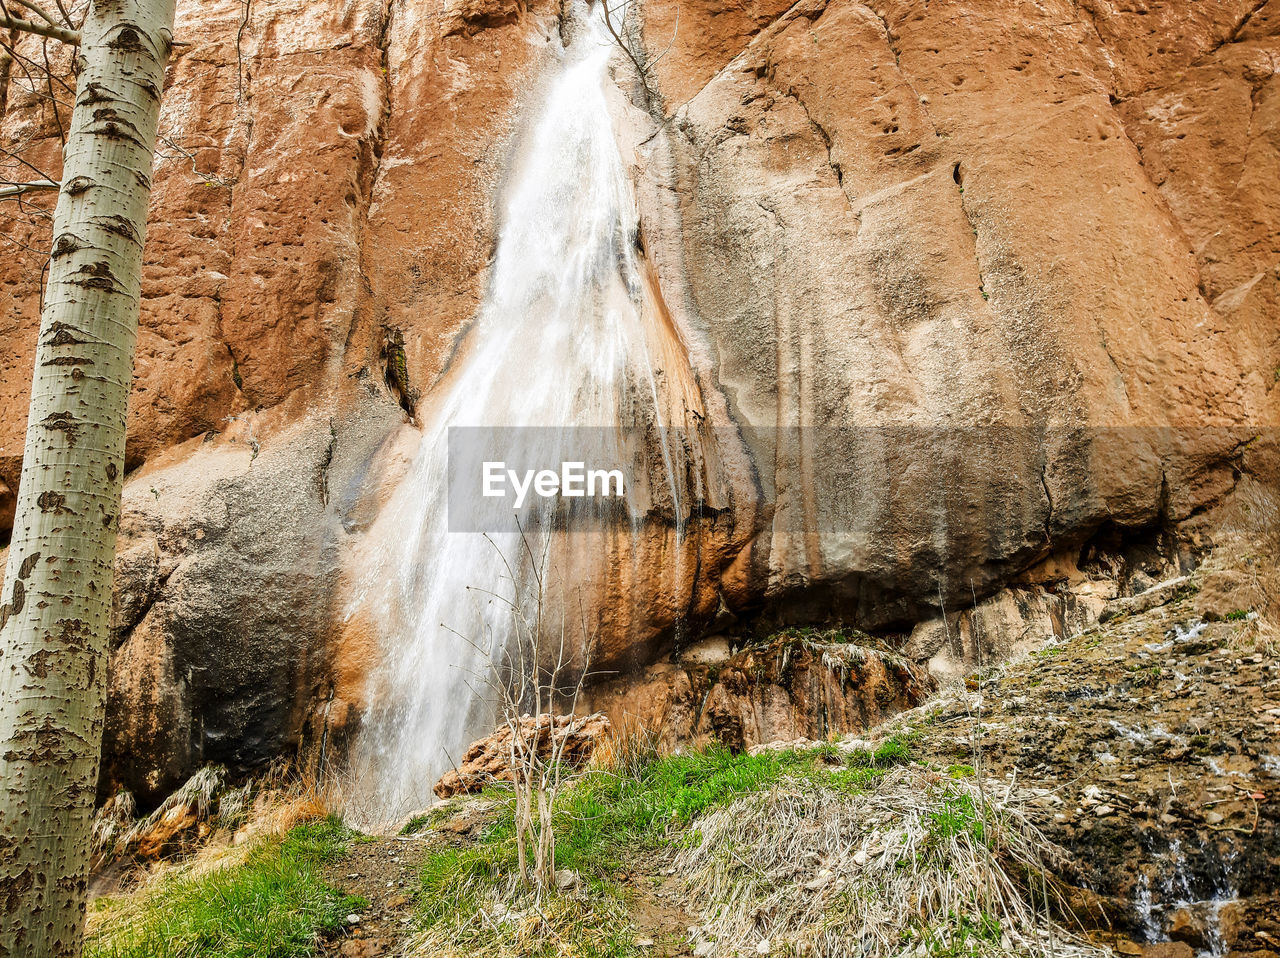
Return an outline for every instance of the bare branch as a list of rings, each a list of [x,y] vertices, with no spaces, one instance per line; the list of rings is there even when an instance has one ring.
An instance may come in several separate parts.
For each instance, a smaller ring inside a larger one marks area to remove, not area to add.
[[[671,39],[665,49],[655,58],[648,64],[648,70],[652,71],[657,65],[667,54],[672,49],[678,34],[680,18],[680,8],[677,4],[675,22]]]
[[[60,188],[60,184],[50,180],[30,182],[15,182],[0,180],[0,200],[14,198],[30,192],[45,191],[55,191]]]
[[[611,11],[608,0],[601,0],[603,19],[606,28],[617,44],[626,54],[633,64],[646,91],[651,94],[647,82],[647,70],[622,34],[626,14],[625,9],[629,2],[616,6]],[[621,13],[617,26],[613,21],[613,15]]]
[[[53,0],[68,27],[72,29],[77,29],[70,14],[64,4],[63,0]]]
[[[215,174],[202,172],[198,167],[196,154],[166,136],[158,135],[158,141],[189,160],[192,172],[196,177],[207,185],[219,187],[231,187],[235,185],[235,180]],[[156,154],[162,158],[167,159],[171,158],[157,148]]]
[[[34,174],[36,179],[44,181],[54,181],[55,177],[36,166],[21,155],[21,151],[27,144],[19,144],[19,151],[12,150],[0,145],[0,154],[28,169]],[[0,181],[13,182],[31,182],[28,180],[12,180],[0,172]]]
[[[66,136],[53,87],[54,73],[49,59],[48,42],[46,38],[42,43],[42,49],[45,68],[45,76],[47,89],[53,109],[54,116],[58,129],[59,139],[65,149],[66,141]]]
[[[49,79],[56,80],[74,98],[75,90],[60,76],[55,76],[50,73],[46,73],[40,64],[23,54],[18,52],[12,45],[0,39],[0,47],[22,69],[30,87],[29,91],[32,95],[40,98],[49,99],[53,94],[47,94],[40,89],[40,85],[32,75],[28,65]],[[73,108],[70,103],[62,101],[57,101],[69,111]]]
[[[50,38],[75,46],[80,44],[80,32],[60,27],[55,24],[39,22],[23,19],[12,15],[6,12],[0,12],[0,29],[9,29]]]
[[[251,13],[251,6],[252,0],[242,0],[244,10],[236,34],[235,42],[237,59],[237,104],[242,104],[244,100],[244,60],[242,48],[243,35],[247,27]]]

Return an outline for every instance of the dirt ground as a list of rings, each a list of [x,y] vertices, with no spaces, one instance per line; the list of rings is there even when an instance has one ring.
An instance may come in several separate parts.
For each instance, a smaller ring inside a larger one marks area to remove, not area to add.
[[[325,881],[333,887],[367,900],[368,906],[353,914],[341,931],[331,935],[320,943],[317,954],[326,958],[369,958],[395,954],[412,930],[417,871],[428,850],[428,840],[415,838],[373,838],[357,840],[351,844],[346,855],[328,864],[325,870]]]

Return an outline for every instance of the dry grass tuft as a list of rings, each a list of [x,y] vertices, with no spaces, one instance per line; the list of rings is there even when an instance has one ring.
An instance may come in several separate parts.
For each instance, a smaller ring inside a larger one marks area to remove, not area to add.
[[[413,958],[548,958],[565,955],[612,956],[633,953],[630,943],[630,917],[623,903],[616,897],[597,894],[585,888],[576,893],[548,895],[539,900],[530,894],[521,894],[508,883],[501,891],[491,887],[467,887],[461,894],[478,896],[475,909],[453,921],[431,924],[413,939],[405,953]]]
[[[592,768],[628,778],[637,779],[655,761],[663,755],[658,732],[635,720],[626,719],[620,725],[615,725],[609,734],[598,743],[592,757]]]
[[[113,858],[135,857],[145,860],[156,859],[172,853],[176,845],[189,843],[208,829],[208,822],[213,816],[216,795],[223,788],[225,772],[221,767],[209,766],[199,770],[150,814],[134,821],[135,808],[132,796],[125,792],[117,793],[97,815],[93,827],[93,854],[95,866]]]
[[[706,816],[692,827],[691,843],[678,854],[675,864],[706,913],[697,937],[710,943],[715,955],[793,954],[877,958],[948,955],[1090,958],[1108,954],[1053,923],[1047,912],[1056,894],[1046,870],[1061,855],[1012,800],[986,798],[974,780],[950,780],[917,767],[895,769],[865,792],[815,788],[811,782],[785,780],[769,792],[745,797]]]
[[[1207,586],[1201,603],[1221,606],[1216,611],[1226,614],[1236,609],[1250,613],[1237,644],[1269,656],[1280,655],[1280,547],[1280,496],[1270,487],[1249,478],[1241,481],[1228,501],[1217,513],[1218,526],[1213,532],[1215,548],[1198,575]]]

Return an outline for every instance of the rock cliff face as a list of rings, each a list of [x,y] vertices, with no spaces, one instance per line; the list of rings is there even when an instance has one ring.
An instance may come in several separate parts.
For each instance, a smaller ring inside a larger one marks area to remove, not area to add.
[[[1244,473],[1273,478],[1280,386],[1280,1],[1071,2],[768,0],[727,7],[714,0],[643,0],[628,26],[641,57],[658,58],[645,91],[619,56],[618,137],[636,187],[646,262],[685,354],[661,357],[663,372],[700,390],[696,411],[729,437],[752,467],[723,509],[679,542],[655,519],[648,546],[613,546],[598,562],[612,665],[626,672],[658,661],[676,638],[759,613],[899,632],[929,646],[927,619],[1067,557],[1098,532],[1172,525],[1220,501]],[[118,622],[104,778],[154,800],[206,760],[246,769],[300,748],[321,762],[354,730],[378,638],[349,615],[353,557],[412,454],[438,378],[465,349],[465,332],[484,296],[506,169],[562,48],[561,6],[536,0],[193,1],[179,3],[178,46],[168,77],[150,229],[119,557]],[[0,357],[0,522],[12,521],[48,224],[7,208]],[[56,175],[58,120],[46,99],[11,69],[4,99],[3,140]]]

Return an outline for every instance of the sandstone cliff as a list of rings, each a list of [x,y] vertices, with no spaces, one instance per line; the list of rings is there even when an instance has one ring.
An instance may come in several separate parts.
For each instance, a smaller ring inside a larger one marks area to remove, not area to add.
[[[596,571],[614,668],[636,670],[662,658],[676,635],[761,614],[898,632],[1063,558],[1070,567],[1098,530],[1148,530],[1195,516],[1228,494],[1243,472],[1270,477],[1280,405],[1280,2],[1265,0],[1034,3],[816,0],[725,6],[713,0],[644,0],[632,35],[657,61],[646,94],[618,58],[620,146],[636,187],[646,261],[681,346],[659,360],[673,380],[697,384],[697,412],[731,435],[755,471],[726,508],[678,542],[664,524],[607,550]],[[177,50],[168,77],[147,256],[119,560],[118,620],[104,776],[154,800],[206,760],[246,769],[301,747],[320,756],[341,748],[359,713],[378,635],[348,615],[353,559],[414,450],[438,380],[459,350],[485,292],[505,172],[562,44],[559,6],[534,1],[180,2]],[[43,220],[6,209],[0,384],[0,521],[13,512],[47,229]],[[56,175],[58,117],[13,71],[4,99],[3,138]],[[799,449],[782,456],[775,431],[798,428]]]

